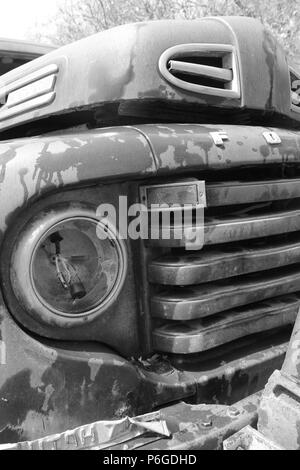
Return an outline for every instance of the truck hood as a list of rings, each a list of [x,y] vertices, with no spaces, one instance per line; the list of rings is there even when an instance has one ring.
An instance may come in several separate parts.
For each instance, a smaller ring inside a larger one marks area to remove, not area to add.
[[[145,105],[158,102],[179,106],[176,112],[180,113],[180,107],[190,104],[204,110],[208,107],[220,109],[235,110],[244,109],[276,113],[286,116],[300,122],[300,113],[291,108],[291,88],[288,62],[283,50],[258,21],[250,18],[234,17],[208,18],[192,21],[161,21],[126,25],[103,32],[54,51],[1,77],[0,98],[2,105],[0,109],[0,131],[37,120],[48,118],[52,116],[75,114],[85,110],[94,111],[94,117],[100,125],[105,106],[113,103],[118,106],[123,106],[123,114],[131,115],[130,104],[135,103]],[[178,46],[184,48],[188,45],[205,52],[201,55],[214,57],[214,50],[232,51],[236,61],[236,92],[209,92],[182,87],[168,78],[168,63],[164,65],[166,74],[162,72],[161,61],[170,58],[167,52]]]

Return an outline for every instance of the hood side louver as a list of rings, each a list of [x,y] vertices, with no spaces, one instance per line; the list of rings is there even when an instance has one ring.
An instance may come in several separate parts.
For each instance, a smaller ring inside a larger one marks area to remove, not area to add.
[[[0,122],[5,120],[50,104],[54,101],[56,95],[55,88],[59,68],[56,64],[52,64],[4,86],[0,90]]]
[[[293,111],[300,113],[300,73],[297,73],[294,69],[290,68],[290,72],[291,92],[291,107]]]
[[[159,65],[159,70],[162,75],[168,82],[177,87],[190,92],[229,98],[239,99],[241,96],[238,60],[234,47],[227,45],[205,44],[185,44],[173,47],[165,51],[160,58]]]

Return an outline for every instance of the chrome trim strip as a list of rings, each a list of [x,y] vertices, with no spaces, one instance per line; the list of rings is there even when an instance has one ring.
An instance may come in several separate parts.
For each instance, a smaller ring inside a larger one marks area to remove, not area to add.
[[[174,71],[197,76],[201,76],[211,78],[223,82],[231,82],[233,79],[233,74],[232,70],[228,69],[209,66],[178,61],[174,60],[169,60],[169,70],[170,72]]]
[[[228,278],[236,277],[254,272],[258,272],[262,271],[300,263],[300,252],[299,235],[295,234],[289,238],[289,241],[278,240],[274,242],[269,240],[265,244],[251,241],[242,243],[225,245],[218,245],[214,247],[205,247],[202,251],[182,254],[180,255],[170,254],[162,256],[150,262],[148,270],[148,279],[150,283],[155,284],[179,286],[184,286],[195,285]]]
[[[278,298],[247,306],[239,309],[231,310],[220,315],[204,320],[198,320],[186,322],[169,322],[155,328],[154,327],[153,338],[154,347],[156,351],[176,354],[194,354],[209,350],[243,337],[247,335],[253,334],[285,326],[295,322],[300,305],[300,296],[292,295]]]
[[[300,267],[298,263],[295,267],[283,268],[279,270],[265,271],[244,276],[237,279],[228,279],[195,286],[178,288],[172,287],[163,289],[152,297],[151,302],[151,310],[153,317],[169,320],[185,321],[198,319],[211,316],[237,307],[292,293],[300,292]]]
[[[236,182],[222,183],[206,184],[207,199],[208,207],[221,207],[226,204],[227,206],[236,204],[257,203],[272,201],[300,198],[300,179],[277,180],[248,182]]]
[[[285,234],[292,232],[300,231],[300,210],[293,210],[285,212],[274,212],[266,214],[249,217],[221,218],[206,218],[204,227],[185,227],[185,235],[195,233],[195,231],[204,232],[204,245],[214,245],[258,238],[266,237],[274,235]],[[177,248],[186,246],[187,239],[184,235],[180,240],[175,237],[175,228],[170,226],[170,238],[167,240],[162,238],[162,233],[160,232],[158,239],[149,239],[148,244],[154,247]]]

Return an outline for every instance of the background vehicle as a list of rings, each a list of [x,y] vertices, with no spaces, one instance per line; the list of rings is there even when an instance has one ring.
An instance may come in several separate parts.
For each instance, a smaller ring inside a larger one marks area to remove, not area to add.
[[[47,53],[52,51],[55,47],[34,44],[19,40],[15,40],[5,39],[0,38],[0,76],[14,69]]]
[[[0,93],[3,104],[0,110],[1,284],[3,297],[0,314],[1,363],[0,386],[0,442],[15,442],[36,439],[98,420],[145,413],[167,405],[184,420],[192,419],[186,408],[176,409],[179,400],[189,404],[231,405],[246,399],[239,419],[222,418],[218,426],[228,434],[256,418],[257,400],[251,396],[261,390],[274,370],[281,367],[299,307],[300,251],[298,238],[300,229],[300,132],[299,73],[288,64],[284,51],[257,20],[229,17],[187,21],[142,23],[117,28],[54,51],[5,75]],[[130,204],[151,201],[204,203],[206,195],[204,249],[192,252],[186,250],[186,241],[158,240],[154,243],[129,240],[102,242],[95,236],[98,222],[96,212],[100,203],[118,205],[120,196],[127,196]],[[213,427],[206,414],[200,416],[204,429]],[[192,448],[194,435],[187,435],[187,448]],[[216,448],[221,444],[217,438],[209,443]]]

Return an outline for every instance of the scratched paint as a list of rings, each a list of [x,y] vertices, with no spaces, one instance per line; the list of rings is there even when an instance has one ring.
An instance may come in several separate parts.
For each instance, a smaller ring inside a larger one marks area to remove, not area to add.
[[[124,178],[128,175],[143,176],[154,173],[156,168],[151,151],[145,138],[137,131],[126,128],[119,128],[118,131],[93,131],[73,137],[69,135],[56,137],[37,138],[12,141],[10,145],[6,144],[0,144],[0,164],[1,170],[0,187],[1,197],[4,204],[0,216],[0,226],[2,230],[6,227],[9,219],[15,211],[28,204],[31,198],[53,191],[88,182],[99,181],[109,178]],[[120,140],[121,136],[126,139],[126,147]],[[16,189],[12,192],[12,187]]]
[[[205,108],[214,107],[224,110],[227,117],[225,121],[232,116],[232,111],[238,109],[277,113],[279,118],[291,118],[296,124],[300,119],[295,112],[291,112],[290,99],[290,87],[287,61],[283,50],[260,22],[251,18],[227,18],[203,18],[196,22],[192,21],[154,22],[126,25],[103,32],[57,50],[6,75],[4,85],[12,83],[16,78],[48,65],[57,64],[59,68],[54,101],[49,105],[0,122],[0,129],[5,130],[17,124],[64,114],[75,116],[79,111],[92,110],[92,120],[97,119],[103,124],[103,114],[100,108],[108,103],[125,106],[139,100],[145,113],[151,114],[151,107],[154,101],[162,103],[162,110],[165,104],[174,104],[175,110],[189,103]],[[190,93],[179,88],[172,87],[158,72],[158,63],[162,53],[174,45],[192,43],[233,45],[237,51],[241,81],[242,99],[233,99],[215,96],[211,94]],[[76,87],[72,86],[76,77]],[[172,35],[168,34],[172,28]]]
[[[294,377],[289,374],[289,370],[286,363],[281,371],[275,371],[269,380],[263,394],[259,411],[258,430],[268,439],[280,446],[286,450],[300,450],[300,428],[299,405],[299,380],[296,381]],[[290,347],[291,351],[293,342],[291,341]],[[287,362],[292,362],[290,356]]]
[[[47,203],[87,196],[82,187],[105,183],[107,190],[88,192],[88,200],[119,193],[109,183],[119,184],[159,177],[186,177],[205,170],[228,170],[252,166],[265,168],[275,163],[284,168],[286,164],[298,164],[300,160],[300,132],[285,129],[288,123],[295,129],[300,118],[290,111],[290,87],[286,60],[280,48],[258,23],[251,19],[231,18],[172,23],[172,37],[169,33],[169,23],[154,23],[126,26],[94,36],[55,52],[6,76],[7,83],[13,82],[17,73],[24,76],[35,68],[55,62],[59,64],[56,97],[50,106],[0,122],[0,130],[7,130],[18,124],[51,117],[57,118],[67,113],[75,124],[80,111],[89,110],[89,122],[104,127],[114,105],[117,122],[157,122],[160,109],[165,109],[172,120],[184,120],[187,115],[197,124],[150,124],[54,133],[37,137],[0,142],[0,193],[2,204],[0,216],[0,232],[6,243],[18,221],[32,210],[33,203],[44,210]],[[30,316],[11,301],[7,292],[7,276],[2,276],[9,313],[1,298],[0,340],[5,346],[5,364],[1,364],[0,387],[0,442],[30,440],[102,419],[112,419],[139,414],[182,400],[193,401],[196,405],[177,411],[182,423],[168,448],[220,448],[224,437],[257,417],[255,400],[240,406],[241,420],[231,418],[227,410],[211,407],[197,408],[196,403],[204,401],[218,405],[233,402],[262,388],[271,372],[281,365],[286,349],[283,337],[277,344],[265,345],[251,354],[246,348],[238,356],[217,364],[213,357],[206,356],[208,362],[195,365],[195,356],[190,363],[173,355],[177,350],[171,348],[169,360],[158,355],[146,360],[138,360],[137,308],[134,273],[131,268],[126,288],[111,311],[92,327],[61,331],[54,323],[50,328],[29,321]],[[239,54],[242,98],[232,100],[211,96],[195,95],[171,87],[157,72],[158,59],[165,50],[175,44],[192,42],[229,44],[236,47]],[[199,302],[199,289],[188,287],[183,303],[176,290],[174,318],[180,319],[198,318],[199,304],[195,310],[195,298]],[[250,292],[232,293],[227,285],[227,308],[264,299],[265,291],[258,300],[257,285]],[[279,287],[286,293],[295,290],[299,282],[298,274],[294,272],[269,285],[268,296],[278,295]],[[216,284],[220,288],[218,301],[206,300],[207,315],[222,312],[225,307],[223,284]],[[210,242],[232,241],[231,226],[227,231],[212,227]],[[255,229],[245,224],[238,233],[237,239],[260,236],[262,224]],[[262,135],[266,131],[276,131],[281,140],[280,144],[270,145]],[[240,115],[248,125],[253,122],[254,108],[264,126],[240,125]],[[34,332],[40,339],[36,340],[21,329],[12,318],[18,318],[28,331]],[[295,216],[284,223],[288,230],[299,230]],[[228,138],[217,145],[212,134],[226,132]],[[247,270],[243,259],[240,275],[254,272],[253,266]],[[188,344],[181,353],[188,355],[197,351]],[[224,276],[215,268],[211,274],[219,282]],[[285,128],[274,127],[272,118],[285,123]],[[9,259],[2,248],[2,255],[8,272]],[[205,429],[211,419],[213,430],[208,436]],[[24,135],[22,129],[15,129],[11,135]],[[285,325],[294,320],[294,309],[291,317],[281,323]],[[231,125],[236,110],[236,115],[237,125]],[[101,344],[108,342],[115,352]],[[169,308],[164,305],[162,309],[166,316]],[[252,74],[260,73],[259,82]],[[260,197],[269,198],[266,190]],[[273,118],[264,113],[271,110]],[[214,122],[227,124],[209,124],[210,119]]]

